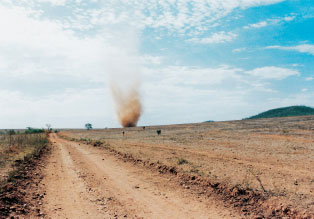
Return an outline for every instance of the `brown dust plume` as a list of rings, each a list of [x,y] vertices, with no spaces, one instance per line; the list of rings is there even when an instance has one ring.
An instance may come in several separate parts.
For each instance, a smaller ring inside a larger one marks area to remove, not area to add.
[[[136,127],[138,121],[141,115],[142,111],[142,107],[139,94],[138,87],[139,86],[135,86],[129,89],[125,92],[122,92],[122,91],[119,87],[112,83],[111,88],[116,105],[116,109],[117,115],[121,125],[124,127]]]

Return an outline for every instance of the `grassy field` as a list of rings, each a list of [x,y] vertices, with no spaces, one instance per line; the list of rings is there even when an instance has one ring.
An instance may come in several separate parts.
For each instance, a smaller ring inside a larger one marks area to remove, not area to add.
[[[15,134],[10,136],[9,134],[1,134],[0,137],[0,182],[6,181],[10,176],[10,172],[14,171],[17,164],[26,158],[30,157],[34,154],[47,143],[47,137],[45,133],[38,134]]]
[[[314,116],[307,116],[303,117],[297,117],[251,120],[177,125],[147,127],[143,129],[142,127],[121,129],[89,130],[70,130],[59,133],[62,137],[83,142],[88,142],[126,154],[131,155],[135,158],[155,163],[160,163],[177,168],[180,172],[207,178],[214,182],[224,183],[233,187],[239,187],[265,194],[269,197],[268,201],[288,204],[298,209],[314,212],[314,176],[313,172],[314,162]],[[157,130],[161,130],[161,135],[157,135]],[[125,135],[121,134],[124,129]]]

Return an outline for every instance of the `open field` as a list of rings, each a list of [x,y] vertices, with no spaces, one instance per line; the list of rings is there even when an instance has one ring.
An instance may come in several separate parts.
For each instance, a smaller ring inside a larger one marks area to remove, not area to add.
[[[46,140],[45,134],[14,135],[10,145],[8,137],[2,138],[1,157],[3,164],[1,168],[3,176],[0,198],[1,217],[46,218],[223,218],[314,218],[314,175],[312,170],[314,165],[314,116],[222,122],[132,128],[95,130],[65,130],[56,134],[52,132],[49,137],[50,144],[42,150]],[[157,130],[161,130],[161,134],[157,135]]]
[[[313,172],[314,162],[314,116],[299,117],[253,120],[208,123],[164,126],[149,127],[126,128],[124,137],[121,129],[94,130],[90,131],[80,130],[72,130],[64,131],[59,135],[65,138],[83,142],[91,142],[96,145],[115,152],[129,155],[144,162],[162,164],[171,167],[175,167],[177,171],[183,174],[193,175],[224,185],[228,188],[239,188],[259,194],[266,198],[258,205],[264,209],[264,215],[270,216],[272,212],[267,212],[266,208],[280,210],[280,206],[290,206],[284,211],[294,211],[305,214],[314,215],[314,176]],[[155,131],[159,129],[162,131],[159,137]]]

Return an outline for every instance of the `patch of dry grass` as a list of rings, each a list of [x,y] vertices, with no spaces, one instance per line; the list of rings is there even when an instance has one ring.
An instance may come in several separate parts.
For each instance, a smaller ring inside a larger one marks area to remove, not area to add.
[[[45,133],[40,134],[19,134],[11,136],[11,145],[10,143],[9,136],[5,135],[0,135],[0,182],[4,180],[8,179],[10,171],[14,171],[14,165],[16,161],[22,160],[27,157],[36,152],[36,150],[47,142],[47,137]]]

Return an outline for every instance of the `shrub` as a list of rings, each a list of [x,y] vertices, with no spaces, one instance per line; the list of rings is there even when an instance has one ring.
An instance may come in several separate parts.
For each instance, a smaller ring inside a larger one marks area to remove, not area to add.
[[[40,133],[44,133],[44,129],[38,129],[29,127],[28,126],[26,131],[25,129],[25,134],[31,134]]]
[[[178,158],[177,164],[179,165],[186,164],[189,162],[183,158]]]

